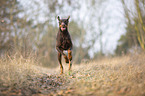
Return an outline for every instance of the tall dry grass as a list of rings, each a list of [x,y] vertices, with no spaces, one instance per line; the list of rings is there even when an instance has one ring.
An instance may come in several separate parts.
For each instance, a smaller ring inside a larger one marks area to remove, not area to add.
[[[6,55],[0,58],[0,84],[2,85],[11,86],[15,84],[20,85],[20,86],[30,78],[37,76],[41,73],[36,66],[40,64],[37,63],[37,61],[34,55],[30,55],[24,58],[21,54],[17,53],[16,53],[12,55]]]

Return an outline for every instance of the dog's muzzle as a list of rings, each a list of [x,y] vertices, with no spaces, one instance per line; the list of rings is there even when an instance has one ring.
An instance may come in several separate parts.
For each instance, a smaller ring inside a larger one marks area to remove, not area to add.
[[[62,31],[66,30],[67,26],[68,25],[62,25],[58,26],[60,27]]]

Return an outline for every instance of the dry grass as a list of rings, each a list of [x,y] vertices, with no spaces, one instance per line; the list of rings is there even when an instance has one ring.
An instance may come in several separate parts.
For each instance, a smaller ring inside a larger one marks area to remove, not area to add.
[[[0,84],[6,86],[4,85],[12,86],[16,84],[19,86],[23,86],[24,82],[29,85],[32,81],[27,79],[36,78],[40,77],[48,79],[48,81],[55,80],[59,82],[59,79],[64,79],[60,88],[57,91],[57,87],[53,88],[58,92],[54,91],[50,93],[53,95],[66,95],[66,96],[70,95],[79,96],[77,95],[90,96],[141,96],[145,96],[145,54],[143,53],[141,54],[131,55],[119,57],[109,58],[105,58],[100,60],[94,61],[91,62],[78,65],[73,64],[72,72],[70,74],[67,70],[69,65],[64,64],[65,73],[64,74],[60,76],[60,74],[58,77],[59,72],[59,68],[53,69],[43,68],[39,66],[35,58],[34,57],[36,56],[30,56],[26,58],[20,55],[6,56],[0,59]],[[43,76],[43,73],[47,74],[47,77]],[[46,86],[49,88],[50,84]],[[45,93],[50,95],[49,91],[48,93]],[[56,78],[51,78],[54,76]],[[43,88],[40,90],[43,91]],[[43,92],[42,91],[41,95],[43,94]]]
[[[65,77],[67,77],[70,81],[70,88],[74,90],[73,91],[71,94],[76,95],[84,95],[103,96],[118,96],[122,95],[129,96],[145,96],[145,54],[140,54],[138,55],[131,55],[127,56],[110,58],[111,59],[107,58],[101,60],[95,61],[89,63],[78,65],[74,65],[73,67],[73,71],[69,77],[67,74],[67,72],[66,71]]]
[[[30,78],[37,76],[41,73],[37,68],[36,66],[38,65],[34,57],[35,56],[30,56],[26,58],[25,59],[22,55],[15,53],[17,54],[15,54],[12,56],[7,55],[2,57],[1,59],[0,57],[0,82],[1,86],[14,86],[12,85],[16,84],[20,86],[22,86],[24,82],[25,82]]]

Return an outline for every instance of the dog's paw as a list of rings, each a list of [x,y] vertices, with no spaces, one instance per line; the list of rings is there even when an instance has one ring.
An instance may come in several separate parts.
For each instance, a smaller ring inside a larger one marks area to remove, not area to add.
[[[69,63],[69,58],[68,60],[67,56],[64,56],[66,64],[67,63]]]

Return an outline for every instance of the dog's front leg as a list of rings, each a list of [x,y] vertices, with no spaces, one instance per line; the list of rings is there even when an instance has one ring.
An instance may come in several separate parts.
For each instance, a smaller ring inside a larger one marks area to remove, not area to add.
[[[72,62],[71,63],[72,57],[72,52],[69,48],[68,52],[69,64],[69,72],[71,70]]]
[[[69,63],[69,58],[68,60],[67,55],[64,54],[63,51],[60,50],[59,47],[56,47],[57,51],[59,52],[64,56],[66,64],[67,63]]]
[[[58,60],[60,65],[61,73],[59,74],[63,74],[63,66],[61,60],[61,54],[62,53],[58,52]]]

